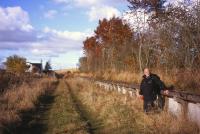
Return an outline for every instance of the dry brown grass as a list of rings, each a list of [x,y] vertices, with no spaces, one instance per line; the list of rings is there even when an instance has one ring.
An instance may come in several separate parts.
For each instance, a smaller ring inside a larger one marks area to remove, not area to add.
[[[17,87],[13,87],[12,89],[6,91],[2,94],[0,96],[0,130],[5,129],[6,129],[6,126],[12,123],[16,123],[20,121],[21,120],[20,113],[20,112],[28,110],[33,109],[36,103],[37,103],[38,97],[45,93],[47,90],[51,90],[51,86],[57,81],[54,79],[47,78],[43,79],[33,80],[33,81],[29,83],[25,83],[25,81],[21,86]]]
[[[0,69],[0,94],[5,91],[11,89],[15,88],[23,84],[23,83],[27,83],[28,84],[34,80],[40,78],[40,76],[34,75],[29,73],[19,74],[12,73],[4,71],[1,71]]]
[[[66,69],[56,70],[55,72],[59,74],[64,74],[68,72],[69,71],[73,73],[79,72],[79,70],[75,68],[70,68],[72,69]]]
[[[97,116],[99,120],[102,120],[103,127],[97,133],[106,133],[118,134],[135,133],[153,134],[157,133],[162,134],[199,134],[200,130],[195,124],[184,119],[178,119],[174,117],[170,114],[168,112],[164,111],[158,114],[153,114],[147,115],[142,112],[142,101],[135,98],[130,98],[124,95],[114,92],[106,91],[97,87],[93,84],[85,80],[81,79],[77,80],[76,78],[72,80],[68,80],[72,89],[83,103],[88,109],[92,113]]]
[[[197,71],[179,70],[174,69],[167,72],[165,71],[161,71],[158,69],[154,69],[156,70],[152,70],[152,74],[153,73],[157,74],[166,85],[169,86],[173,85],[174,86],[176,90],[183,90],[183,91],[195,93],[200,94],[200,82],[199,84],[200,79],[200,75],[198,69]],[[103,72],[87,73],[81,73],[78,75],[82,76],[93,77],[102,79],[107,80],[119,81],[131,83],[140,84],[142,77],[143,74],[127,71],[118,72],[114,70],[110,70],[108,71]]]

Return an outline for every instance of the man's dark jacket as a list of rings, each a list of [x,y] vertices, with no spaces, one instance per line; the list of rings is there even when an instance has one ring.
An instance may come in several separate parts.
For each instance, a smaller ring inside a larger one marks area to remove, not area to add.
[[[156,99],[157,95],[160,95],[160,91],[164,89],[165,88],[164,84],[156,74],[150,74],[149,78],[148,76],[147,78],[144,74],[143,79],[140,86],[140,90],[139,94],[144,96],[144,101],[154,101]]]

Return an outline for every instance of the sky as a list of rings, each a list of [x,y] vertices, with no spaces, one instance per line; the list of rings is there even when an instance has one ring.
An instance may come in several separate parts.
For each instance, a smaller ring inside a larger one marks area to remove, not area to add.
[[[15,54],[26,58],[28,62],[35,62],[37,63],[43,61],[43,65],[45,62],[50,60],[53,68],[57,70],[60,69],[72,68],[77,67],[78,59],[84,55],[82,50],[83,42],[88,36],[92,36],[98,24],[99,19],[107,18],[108,19],[114,16],[122,18],[129,21],[130,26],[134,28],[134,25],[138,27],[135,17],[139,15],[143,19],[144,17],[136,12],[137,15],[132,14],[130,17],[127,13],[126,15],[123,13],[128,11],[128,2],[125,0],[0,0],[0,63],[5,62],[7,57]],[[185,0],[167,0],[165,4],[179,5],[180,2],[187,1]],[[198,0],[187,0],[191,4]],[[142,20],[143,23],[139,22],[143,27],[146,21]],[[140,10],[139,13],[143,13]]]
[[[53,69],[58,69],[73,68],[77,66],[78,60],[83,54],[82,49],[83,45],[82,43],[85,38],[92,35],[95,28],[97,27],[99,19],[106,18],[108,19],[114,16],[120,17],[124,11],[126,11],[128,8],[126,0],[0,0],[0,63],[5,61],[7,57],[15,54],[21,56],[25,57],[29,62],[41,62],[41,59],[44,63],[50,59]]]

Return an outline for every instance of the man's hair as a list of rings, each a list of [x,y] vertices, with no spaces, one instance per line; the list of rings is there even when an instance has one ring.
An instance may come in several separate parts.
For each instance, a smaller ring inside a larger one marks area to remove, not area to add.
[[[146,67],[142,70],[145,71],[143,70],[148,69],[149,71],[151,70],[147,67]]]

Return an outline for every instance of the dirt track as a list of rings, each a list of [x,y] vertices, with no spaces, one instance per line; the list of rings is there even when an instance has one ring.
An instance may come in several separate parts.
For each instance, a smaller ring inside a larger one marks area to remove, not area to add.
[[[89,119],[86,110],[81,103],[77,98],[70,87],[68,83],[63,80],[60,80],[58,85],[56,89],[50,92],[48,92],[44,95],[39,98],[39,102],[36,106],[36,109],[22,113],[23,118],[21,123],[18,127],[14,128],[12,128],[12,131],[5,133],[26,134],[41,134],[45,133],[50,134],[60,134],[64,133],[75,134],[82,134],[86,133],[93,134],[93,131],[92,124]]]

